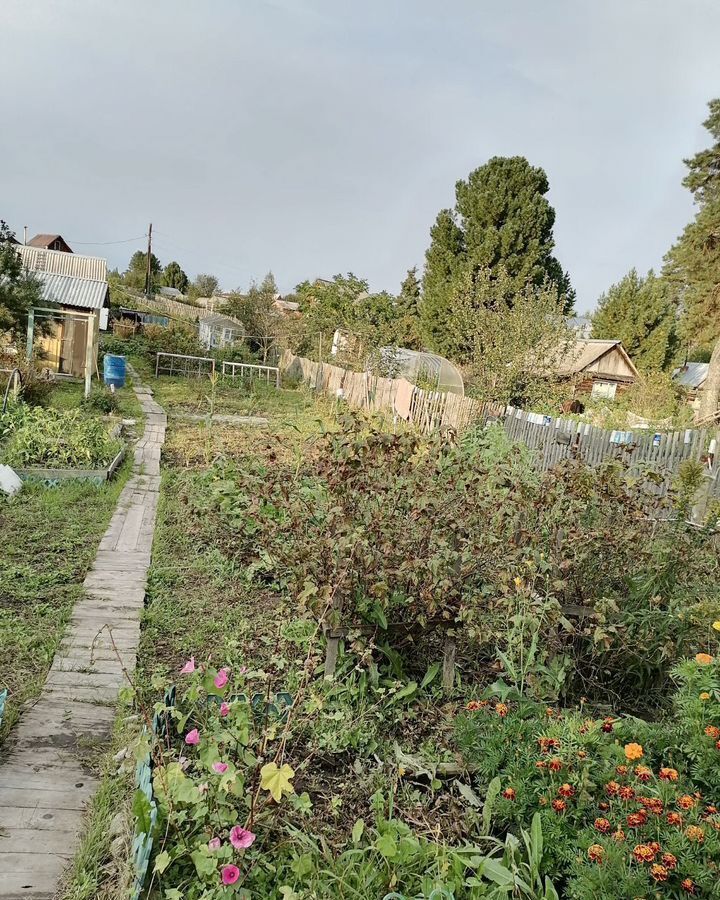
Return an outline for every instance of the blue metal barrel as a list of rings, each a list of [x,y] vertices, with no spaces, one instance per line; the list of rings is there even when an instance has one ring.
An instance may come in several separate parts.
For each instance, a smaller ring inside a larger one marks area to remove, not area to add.
[[[119,388],[124,387],[126,378],[126,357],[122,355],[106,354],[104,357],[104,381],[106,385],[113,385]]]

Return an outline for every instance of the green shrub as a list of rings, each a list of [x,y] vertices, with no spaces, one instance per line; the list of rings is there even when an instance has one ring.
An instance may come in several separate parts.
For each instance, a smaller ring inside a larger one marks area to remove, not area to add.
[[[81,410],[46,410],[38,407],[25,409],[12,428],[3,453],[4,462],[16,467],[34,466],[52,468],[99,468],[109,465],[121,447],[120,441],[110,436],[104,423],[99,419],[85,415]]]
[[[107,414],[114,412],[118,409],[118,400],[116,394],[106,386],[101,384],[97,384],[92,387],[88,396],[83,398],[81,402],[80,407],[89,411]]]

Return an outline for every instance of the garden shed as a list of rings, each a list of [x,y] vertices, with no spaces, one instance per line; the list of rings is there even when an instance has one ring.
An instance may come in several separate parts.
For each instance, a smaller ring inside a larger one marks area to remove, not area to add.
[[[461,372],[452,362],[437,354],[426,351],[418,351],[396,347],[383,347],[370,357],[366,367],[368,372],[390,378],[404,378],[416,386],[430,390],[464,395],[464,383]]]
[[[218,313],[214,313],[199,319],[199,341],[205,350],[220,349],[233,346],[236,342],[242,340],[245,334],[245,328],[240,321],[232,317]]]
[[[678,385],[686,390],[688,403],[696,409],[699,404],[699,400],[706,380],[709,367],[709,363],[705,362],[688,362],[673,371],[673,381]]]
[[[552,364],[552,373],[561,378],[574,381],[577,393],[588,393],[599,399],[613,399],[618,391],[624,390],[638,378],[639,373],[623,346],[620,340],[579,339],[572,342],[560,353]]]

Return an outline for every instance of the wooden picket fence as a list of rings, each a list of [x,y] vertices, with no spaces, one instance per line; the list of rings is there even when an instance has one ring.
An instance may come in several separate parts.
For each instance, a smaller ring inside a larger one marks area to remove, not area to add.
[[[607,459],[621,459],[634,471],[651,470],[666,476],[658,485],[658,494],[664,496],[683,462],[690,459],[703,461],[705,467],[707,500],[720,497],[720,453],[716,452],[719,431],[716,427],[657,432],[642,429],[631,431],[608,430],[571,419],[551,417],[495,403],[487,403],[454,394],[424,390],[410,385],[403,379],[390,379],[357,372],[295,356],[286,350],[279,361],[283,375],[298,378],[318,392],[341,398],[352,407],[395,415],[426,433],[439,429],[453,429],[459,432],[472,425],[496,421],[504,426],[509,437],[525,444],[534,451],[537,465],[543,472],[567,458],[577,458],[594,467]]]

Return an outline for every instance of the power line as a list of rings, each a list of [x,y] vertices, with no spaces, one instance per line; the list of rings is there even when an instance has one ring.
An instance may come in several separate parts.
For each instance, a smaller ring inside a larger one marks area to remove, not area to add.
[[[130,243],[145,239],[147,236],[147,232],[141,236],[116,241],[96,242],[79,242],[69,238],[68,243],[80,246],[106,246],[116,244],[121,244]]]

